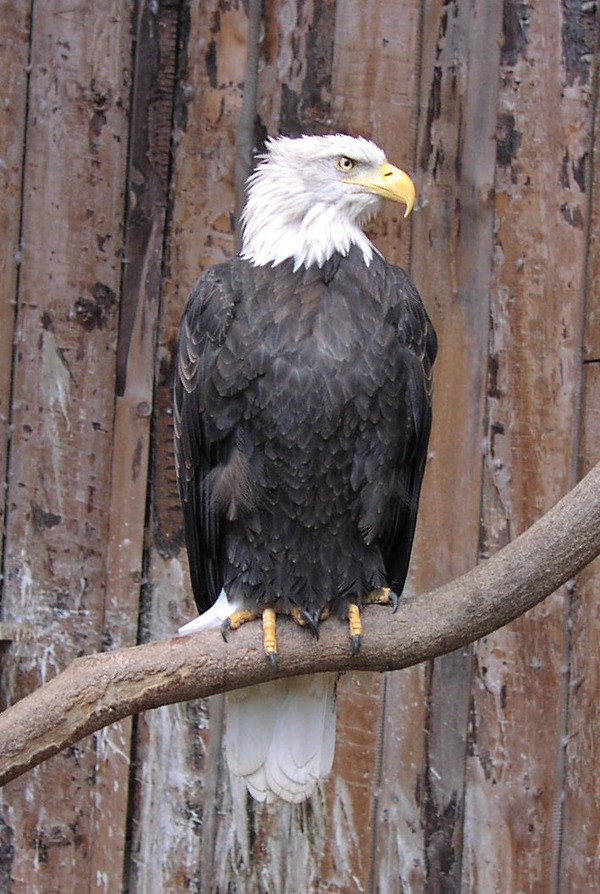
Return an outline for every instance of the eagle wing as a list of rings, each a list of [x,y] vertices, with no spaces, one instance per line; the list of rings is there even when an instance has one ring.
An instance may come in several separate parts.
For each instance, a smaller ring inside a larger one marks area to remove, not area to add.
[[[389,585],[398,595],[402,592],[407,575],[414,536],[422,481],[426,462],[432,415],[433,367],[437,351],[437,338],[414,283],[402,268],[389,265],[392,286],[397,292],[395,324],[402,355],[404,410],[400,409],[399,416],[404,422],[404,435],[397,465],[396,487],[381,531],[380,546]]]
[[[229,414],[220,416],[218,430],[213,419],[208,419],[205,408],[211,396],[206,392],[212,380],[210,375],[233,320],[238,297],[228,272],[228,263],[208,269],[196,283],[187,301],[180,329],[174,388],[175,457],[193,593],[200,614],[208,609],[218,597],[223,584],[219,560],[221,537],[219,514],[211,504],[210,473],[219,463],[231,432],[238,421],[238,404],[234,399],[229,402]]]

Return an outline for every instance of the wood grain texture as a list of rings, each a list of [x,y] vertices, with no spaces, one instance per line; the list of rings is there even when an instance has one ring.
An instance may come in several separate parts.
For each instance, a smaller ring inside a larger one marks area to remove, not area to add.
[[[28,629],[11,650],[2,679],[4,700],[13,701],[48,679],[77,655],[101,649],[114,390],[115,359],[113,345],[116,331],[121,260],[129,85],[129,3],[112,2],[110,11],[93,3],[74,5],[55,0],[33,4],[26,151],[24,158],[22,248],[13,375],[12,440],[8,481],[3,617]],[[17,844],[11,866],[10,891],[63,891],[78,877],[83,888],[95,888],[88,861],[98,803],[94,792],[95,743],[91,740],[4,791],[4,820]],[[121,882],[118,874],[105,880],[108,887]]]
[[[412,272],[428,304],[441,344],[435,370],[434,421],[414,564],[413,583],[420,592],[452,578],[475,562],[479,540],[484,403],[487,368],[490,275],[493,246],[493,189],[495,173],[495,136],[501,11],[499,5],[430,3],[425,9],[417,154],[422,212],[415,217]],[[436,661],[429,671],[426,686],[426,714],[424,719],[423,762],[419,775],[420,824],[423,831],[424,891],[455,892],[461,885],[464,779],[471,691],[471,650],[465,649]],[[401,704],[402,690],[399,682],[397,701]]]
[[[597,559],[579,575],[574,584],[570,624],[572,628],[568,701],[568,723],[566,733],[561,743],[565,753],[564,812],[562,832],[561,891],[577,890],[582,894],[593,894],[600,885],[600,865],[598,859],[598,829],[600,825],[600,782],[597,774],[589,770],[596,765],[600,751],[600,726],[598,714],[600,699],[600,679],[594,658],[597,646],[600,617],[598,594],[600,590],[600,563]],[[600,363],[594,362],[584,366],[584,382],[582,455],[583,473],[593,461],[600,462]]]
[[[509,4],[505,8],[497,139],[496,212],[487,411],[488,421],[485,486],[482,508],[482,557],[486,557],[524,529],[575,477],[580,379],[586,197],[581,165],[590,145],[589,63],[571,42],[572,11],[558,2],[547,4]],[[467,763],[468,807],[465,829],[467,855],[464,891],[557,892],[562,854],[563,742],[566,731],[570,671],[569,642],[570,590],[566,588],[515,624],[482,641],[475,649],[471,754]],[[577,14],[591,23],[592,12],[581,9]]]
[[[172,366],[179,322],[188,292],[203,269],[233,255],[234,169],[237,127],[242,107],[248,21],[243,2],[215,2],[185,5],[163,4],[178,12],[177,64],[173,94],[172,199],[168,219],[168,239],[163,267],[162,300],[155,363],[153,482],[147,558],[147,581],[142,608],[142,639],[170,637],[181,624],[197,614],[192,600],[182,533],[182,520],[174,469],[171,404]],[[169,708],[140,718],[137,728],[135,801],[136,819],[132,832],[131,892],[150,894],[191,887],[219,890],[214,865],[216,824],[225,812],[221,805],[221,709],[214,699],[209,713],[208,704]],[[215,755],[216,761],[208,768],[206,754]],[[157,861],[152,857],[157,851],[162,857]]]
[[[0,229],[3,249],[0,255],[0,481],[5,481],[10,438],[12,349],[16,314],[18,274],[21,260],[20,227],[22,204],[22,170],[26,123],[29,44],[28,14],[25,6],[17,0],[4,0],[0,5],[0,81],[3,85],[4,100],[0,106]],[[4,535],[5,505],[5,493],[0,502],[0,535]]]
[[[233,253],[234,166],[246,71],[249,5],[239,0],[140,2],[110,0],[100,4],[3,0],[1,22],[0,196],[0,472],[7,503],[0,653],[3,706],[51,678],[77,656],[134,642],[138,616],[140,641],[169,637],[192,613],[172,455],[171,376],[177,325],[187,292],[201,270]],[[582,1],[389,0],[271,0],[263,5],[255,137],[259,149],[266,134],[347,130],[377,139],[392,160],[415,174],[420,201],[407,226],[390,205],[370,234],[387,257],[410,267],[440,333],[434,432],[407,597],[412,598],[497,553],[597,461],[599,362],[598,5]],[[521,621],[438,663],[387,674],[348,675],[341,684],[339,744],[333,776],[309,808],[274,810],[248,804],[223,771],[220,697],[161,707],[78,743],[4,789],[0,822],[0,890],[71,894],[72,890],[127,890],[131,894],[171,891],[276,891],[497,894],[591,894],[598,889],[598,575],[596,563]],[[298,633],[284,625],[281,636],[295,648]],[[190,641],[184,662],[200,661]],[[235,643],[254,643],[250,628]]]
[[[404,853],[398,855],[397,839],[408,839],[415,848],[413,815],[388,810],[397,795],[399,780],[414,792],[412,769],[410,781],[396,762],[393,744],[388,752],[389,734],[393,727],[396,745],[404,752],[414,748],[413,730],[420,727],[419,715],[424,709],[422,668],[404,673],[402,699],[398,698],[391,678],[373,675],[344,689],[338,703],[338,733],[334,771],[337,775],[330,787],[335,793],[329,811],[343,811],[353,823],[347,833],[363,843],[355,852],[352,876],[364,890],[374,890],[384,866],[387,889],[395,875],[403,873],[396,861],[405,862]],[[394,4],[349,2],[337,5],[332,59],[331,110],[336,129],[365,136],[382,146],[391,162],[413,173],[415,155],[418,96],[420,13],[416,4],[403,2]],[[407,267],[413,221],[404,221],[396,205],[383,202],[379,213],[369,228],[369,235],[387,260]],[[406,702],[419,704],[405,743],[404,727],[397,723],[397,713]],[[349,874],[335,871],[338,837],[332,848],[333,871],[328,877],[333,886]],[[404,798],[405,807],[416,807],[409,793]],[[388,815],[388,826],[381,827],[381,815]]]
[[[600,775],[590,769],[596,767],[600,753],[600,724],[598,714],[600,699],[600,676],[596,656],[598,639],[600,635],[600,563],[596,561],[586,568],[575,581],[569,622],[572,630],[570,641],[570,672],[568,696],[568,724],[563,742],[565,763],[564,798],[564,816],[562,833],[561,890],[591,894],[600,887],[600,863],[598,859],[598,830],[600,826]],[[581,414],[580,474],[585,474],[600,458],[600,294],[598,287],[600,272],[600,159],[598,145],[593,145],[586,171],[588,217],[586,221],[587,256],[583,311],[583,370]],[[590,76],[594,134],[598,135],[600,123],[600,106],[598,92],[600,84],[600,67],[597,49],[600,31],[596,22],[596,51],[593,71]]]
[[[129,144],[128,211],[125,223],[124,256],[126,260],[122,281],[117,348],[117,372],[106,559],[106,591],[102,633],[105,648],[115,649],[135,645],[137,638],[143,559],[151,425],[155,369],[156,337],[161,291],[162,263],[169,181],[172,105],[177,55],[178,7],[170,3],[154,8],[141,3],[137,14]],[[95,796],[102,806],[95,819],[97,833],[90,848],[91,877],[127,876],[126,859],[128,810],[132,744],[132,723],[127,719],[106,729],[97,738],[97,762],[95,772]],[[107,849],[106,840],[115,843]]]

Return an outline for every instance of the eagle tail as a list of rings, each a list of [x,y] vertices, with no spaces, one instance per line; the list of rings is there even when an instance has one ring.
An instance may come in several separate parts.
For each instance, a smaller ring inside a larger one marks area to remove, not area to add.
[[[324,673],[295,678],[279,679],[255,686],[229,693],[227,697],[227,722],[225,738],[228,764],[233,775],[243,778],[252,796],[257,800],[270,802],[278,798],[296,804],[310,797],[319,781],[330,773],[334,754],[336,717],[335,706],[336,674]]]
[[[179,636],[187,636],[205,630],[219,628],[231,615],[241,607],[229,602],[224,589],[210,608],[191,621],[179,628],[178,633]]]
[[[229,693],[227,699],[226,751],[229,768],[233,775],[244,779],[251,794],[257,800],[271,802],[278,797],[289,802],[298,803],[310,797],[319,781],[328,775],[332,766],[335,746],[336,714],[335,700],[337,676],[331,672],[292,678],[278,679]],[[218,599],[209,610],[179,629],[179,635],[187,635],[220,626],[238,607],[229,602],[223,590]]]

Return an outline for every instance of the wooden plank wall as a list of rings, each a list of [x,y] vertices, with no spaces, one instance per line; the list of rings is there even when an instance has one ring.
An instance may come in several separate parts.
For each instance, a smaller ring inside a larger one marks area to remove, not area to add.
[[[82,653],[169,636],[192,612],[173,465],[170,393],[177,326],[187,292],[202,269],[234,252],[234,170],[244,95],[251,5],[239,0],[81,0],[1,0],[0,209],[0,477],[4,480],[2,621],[18,631],[1,654],[2,704],[13,702]],[[387,206],[371,234],[387,258],[410,267],[441,337],[431,451],[408,590],[421,591],[451,579],[502,547],[555,502],[600,456],[600,160],[598,156],[598,10],[585,0],[371,0],[264,0],[254,137],[257,147],[267,134],[347,130],[373,138],[416,179],[419,203],[408,224]],[[338,745],[332,777],[308,806],[264,809],[231,785],[222,761],[222,699],[171,706],[108,728],[5,788],[0,819],[0,891],[25,892],[321,892],[388,894],[595,894],[600,888],[599,562],[533,612],[468,649],[402,673],[347,675],[340,683]]]
[[[20,226],[20,267],[9,302],[16,302],[4,549],[3,620],[19,625],[21,635],[2,666],[3,701],[13,700],[51,677],[77,655],[102,649],[115,392],[115,342],[118,328],[128,139],[131,48],[130,11],[128,2],[70,4],[62,0],[47,0],[29,8],[23,3],[2,19],[7,51],[2,63],[20,67],[16,83],[27,87],[15,92],[14,122],[21,130],[22,179],[13,183],[14,217],[7,223]],[[3,818],[9,842],[6,891],[71,891],[74,877],[82,889],[109,889],[110,851],[95,847],[107,803],[96,783],[99,757],[95,741],[76,746],[10,786],[4,791]]]

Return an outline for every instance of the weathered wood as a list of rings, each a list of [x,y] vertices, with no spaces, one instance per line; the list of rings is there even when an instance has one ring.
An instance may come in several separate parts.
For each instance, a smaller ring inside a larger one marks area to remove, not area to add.
[[[584,35],[595,11],[554,2],[543,4],[505,3],[497,141],[496,245],[493,274],[488,402],[488,443],[482,516],[482,554],[484,558],[520,532],[574,480],[577,449],[584,250],[585,191],[584,160],[590,146],[588,73]],[[570,668],[569,625],[570,590],[565,588],[519,622],[482,641],[475,650],[472,745],[468,762],[468,805],[465,832],[467,854],[464,891],[527,892],[538,894],[558,891],[562,850],[563,740],[565,736]],[[570,31],[577,15],[579,35]]]
[[[171,401],[172,367],[178,325],[187,294],[204,268],[233,255],[234,167],[236,141],[246,63],[247,13],[242,0],[226,4],[216,1],[186,5],[180,8],[177,84],[175,88],[172,191],[173,201],[169,219],[156,369],[153,479],[156,483],[152,501],[146,596],[143,608],[143,638],[171,636],[184,621],[194,616],[182,532],[182,522],[173,462]],[[214,791],[220,791],[219,763],[207,768],[204,756],[212,751],[220,755],[220,726],[209,721],[208,706],[203,704],[185,709],[171,708],[139,719],[136,752],[137,768],[134,794],[137,820],[133,828],[131,893],[150,894],[198,885],[209,891],[215,883],[211,857],[214,850],[214,820],[221,808]],[[218,706],[211,706],[210,718],[219,714]],[[159,850],[164,857],[157,862],[152,855]]]
[[[364,890],[394,890],[392,878],[411,879],[419,889],[417,864],[422,866],[422,833],[418,820],[419,808],[415,801],[414,766],[422,764],[422,734],[425,706],[422,667],[402,674],[402,697],[398,693],[398,680],[369,677],[371,702],[377,703],[377,710],[370,709],[370,722],[356,722],[361,712],[352,689],[338,703],[338,741],[335,769],[343,780],[359,754],[364,764],[364,786],[348,789],[356,825],[352,832],[365,844],[356,852],[360,870],[354,872]],[[414,3],[402,2],[393,5],[346,3],[337,9],[333,47],[331,95],[332,121],[337,129],[370,137],[383,147],[391,161],[412,172],[415,166],[420,42],[420,10]],[[371,237],[387,259],[407,267],[410,253],[411,221],[404,222],[395,207],[385,202],[372,226]],[[410,704],[414,722],[408,726],[397,722],[405,704]],[[362,742],[357,750],[356,726],[362,726]],[[341,881],[339,873],[331,876],[332,883]],[[352,734],[348,738],[345,733],[346,725]],[[407,858],[407,847],[415,859]],[[362,828],[368,816],[367,832]]]
[[[417,95],[419,63],[419,8],[411,2],[375,3],[347,2],[338,6],[336,11],[332,66],[331,97],[332,121],[336,129],[369,137],[383,147],[391,161],[412,172],[416,148]],[[338,703],[338,736],[334,769],[336,776],[330,787],[330,812],[349,816],[347,822],[352,824],[342,839],[333,835],[330,846],[332,870],[328,877],[332,885],[341,884],[351,875],[362,889],[373,891],[382,866],[388,878],[397,872],[394,862],[398,837],[410,836],[411,817],[397,815],[385,832],[383,847],[386,852],[391,838],[394,844],[383,860],[379,840],[380,816],[397,792],[396,780],[402,776],[401,768],[389,762],[387,750],[388,717],[397,717],[393,697],[387,697],[391,681],[380,676],[373,675],[342,691]],[[369,235],[388,261],[407,266],[410,248],[411,221],[404,221],[400,209],[390,203],[382,203],[380,211],[371,225]],[[404,674],[404,698],[411,702],[420,700],[422,708],[422,669]],[[349,836],[364,843],[341,860]],[[359,760],[360,775],[351,770]]]
[[[415,218],[411,268],[437,329],[440,347],[435,369],[434,422],[412,573],[412,585],[422,591],[452,578],[475,563],[479,538],[484,397],[487,366],[490,271],[493,248],[493,189],[495,168],[494,135],[495,130],[501,7],[497,4],[449,4],[438,2],[425,5],[417,161],[422,210]],[[471,679],[471,655],[467,648],[435,662],[428,676],[423,763],[419,770],[420,825],[423,832],[424,891],[454,892],[460,889],[464,800],[464,767],[466,758]],[[398,679],[395,703],[402,704],[402,679]]]
[[[144,540],[157,325],[160,295],[171,140],[171,123],[177,49],[178,3],[167,2],[155,7],[140,3],[137,17],[130,126],[128,186],[129,195],[124,248],[125,264],[121,292],[117,354],[117,370],[106,564],[107,571],[103,635],[105,646],[112,649],[135,645],[137,637]],[[126,876],[125,857],[126,850],[132,723],[127,719],[108,728],[97,739],[97,760],[95,774],[96,799],[102,803],[96,821],[97,834],[90,848],[91,877],[110,877],[119,865]],[[107,849],[106,840],[115,843]]]
[[[595,561],[575,581],[569,622],[571,626],[570,672],[568,698],[568,725],[563,742],[566,773],[564,784],[564,816],[562,832],[561,892],[577,891],[581,894],[594,894],[600,887],[600,862],[598,858],[598,831],[600,827],[600,775],[597,771],[600,754],[600,725],[598,721],[598,706],[600,702],[600,680],[598,672],[597,646],[600,635],[600,562]],[[600,27],[596,20],[596,50],[592,80],[593,132],[596,137],[586,168],[586,196],[589,200],[588,216],[586,222],[587,256],[584,302],[582,412],[582,430],[580,452],[580,474],[585,474],[594,463],[600,461],[600,293],[597,286],[600,280],[600,154],[597,138],[600,131],[600,61],[598,54]]]
[[[29,52],[28,16],[24,5],[17,0],[3,0],[0,4],[0,82],[3,86],[3,101],[0,105],[0,232],[3,250],[0,254],[0,482],[6,481],[7,460],[10,438],[10,414],[12,351],[15,318],[18,275],[20,264],[20,226],[22,202],[22,168],[27,106],[27,67]],[[4,534],[5,508],[5,493],[0,499],[0,539]]]
[[[598,706],[600,702],[600,682],[596,664],[596,658],[600,621],[600,563],[597,559],[580,574],[574,584],[571,615],[569,619],[572,629],[568,702],[568,727],[561,745],[564,749],[566,773],[564,784],[564,817],[562,831],[561,892],[577,891],[581,894],[594,894],[600,887],[600,863],[598,859],[598,831],[600,827],[600,776],[592,769],[597,766],[600,753],[600,725],[598,721]],[[600,362],[591,362],[585,365],[583,410],[584,420],[582,444],[583,472],[595,460],[600,462]]]
[[[233,168],[246,69],[248,4],[236,1],[138,3],[140,22],[133,117],[128,120],[131,0],[97,4],[3,0],[1,22],[0,196],[0,480],[7,481],[8,521],[3,580],[2,702],[20,697],[80,654],[133,641],[140,588],[142,639],[168,636],[192,614],[171,448],[170,379],[176,328],[186,294],[202,268],[232,254]],[[416,173],[419,205],[407,226],[390,204],[371,235],[387,257],[409,265],[440,332],[442,350],[436,372],[435,428],[408,593],[423,592],[472,564],[477,557],[481,446],[485,459],[480,558],[484,559],[511,539],[573,482],[579,454],[583,470],[597,460],[600,338],[598,211],[597,88],[588,71],[597,43],[598,11],[586,2],[357,2],[272,0],[264,5],[255,135],[348,130],[376,138],[394,161]],[[5,787],[0,825],[0,890],[29,891],[118,890],[125,859],[129,894],[187,890],[367,891],[409,894],[432,890],[591,894],[598,889],[597,587],[597,563],[524,620],[476,645],[472,683],[470,658],[457,654],[425,671],[347,676],[340,687],[339,745],[333,776],[309,809],[264,810],[247,804],[222,771],[222,708],[218,699],[169,706],[137,717],[132,740],[125,720]],[[154,434],[147,553],[142,553],[149,424]],[[163,270],[159,270],[172,123],[171,212]],[[119,291],[124,209],[129,204],[130,222],[121,307]],[[465,743],[468,747],[464,855],[461,874],[461,799]],[[156,360],[150,351],[161,277],[161,315]],[[125,202],[128,126],[134,165]],[[491,350],[488,359],[487,304],[492,276]],[[498,85],[501,97],[496,132],[493,127]],[[480,390],[489,367],[487,404]],[[176,36],[179,74],[173,83]],[[128,781],[130,745],[136,758]]]
[[[390,160],[410,171],[413,166],[416,146],[417,98],[419,60],[419,7],[410,1],[391,4],[384,0],[367,4],[354,1],[338,5],[335,23],[332,69],[331,100],[332,118],[336,129],[374,139],[386,152]],[[409,264],[410,224],[404,221],[401,207],[384,201],[369,233],[386,258],[405,267]]]
[[[113,405],[114,353],[121,257],[129,86],[130,3],[112,2],[110,16],[104,4],[49,1],[32,4],[29,103],[23,183],[22,263],[20,269],[12,412],[13,435],[8,481],[3,619],[31,628],[31,635],[18,641],[3,657],[3,699],[12,702],[51,677],[77,655],[101,649]],[[81,888],[95,891],[98,880],[90,878],[89,847],[95,835],[94,742],[89,740],[4,791],[4,820],[15,844],[8,891],[67,891],[76,877]],[[119,865],[99,884],[113,890],[121,884]]]

